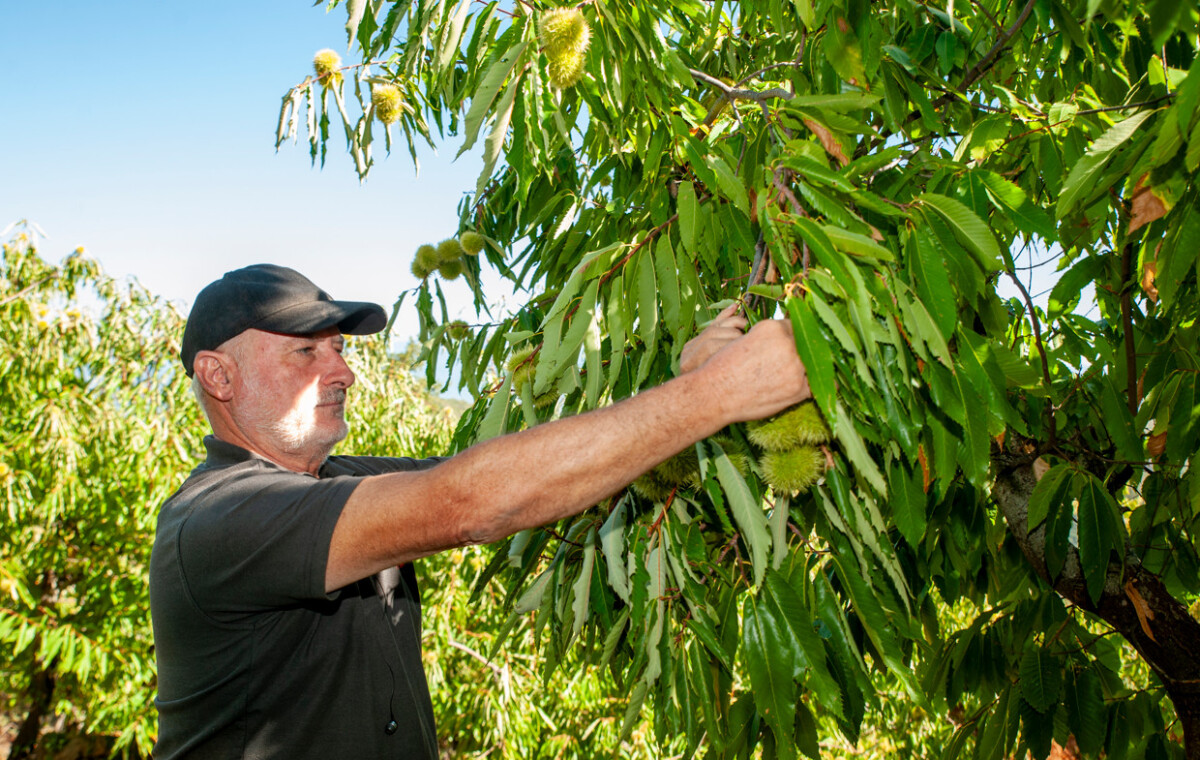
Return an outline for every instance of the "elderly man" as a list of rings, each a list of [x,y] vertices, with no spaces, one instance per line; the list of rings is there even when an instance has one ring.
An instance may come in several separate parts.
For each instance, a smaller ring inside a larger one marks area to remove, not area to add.
[[[369,334],[385,327],[385,313],[375,304],[336,301],[292,269],[260,264],[229,273],[200,292],[185,327],[181,355],[214,433],[205,439],[207,459],[162,507],[152,558],[150,588],[158,664],[160,731],[155,758],[438,758],[434,719],[420,657],[420,605],[411,561],[453,547],[484,543],[574,514],[609,496],[661,461],[731,423],[768,416],[811,395],[786,322],[764,321],[743,335],[745,320],[727,311],[687,346],[680,377],[610,407],[484,442],[446,461],[329,455],[348,430],[343,414],[347,390],[356,379],[343,360],[344,334]]]

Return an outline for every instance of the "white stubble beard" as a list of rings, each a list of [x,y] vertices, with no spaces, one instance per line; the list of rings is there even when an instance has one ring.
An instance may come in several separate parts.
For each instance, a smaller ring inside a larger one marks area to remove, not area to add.
[[[344,404],[346,393],[344,389],[330,388],[320,392],[314,384],[282,417],[273,417],[266,413],[262,406],[257,406],[251,415],[250,424],[256,429],[268,435],[282,450],[292,454],[321,450],[322,458],[328,455],[336,445],[348,435],[348,425],[344,418],[344,406],[341,411],[343,416],[338,426],[329,430],[322,430],[315,415],[323,413],[317,408],[326,404],[339,402]],[[251,388],[252,393],[261,393],[263,389]]]

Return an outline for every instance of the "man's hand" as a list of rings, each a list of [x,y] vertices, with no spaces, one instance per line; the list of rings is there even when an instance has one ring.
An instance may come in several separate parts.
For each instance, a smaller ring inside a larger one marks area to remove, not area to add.
[[[794,334],[789,320],[761,320],[744,335],[726,343],[696,370],[696,375],[703,375],[713,390],[710,397],[732,421],[745,421],[765,418],[795,404],[812,397],[806,371],[796,351]]]
[[[736,303],[727,307],[705,327],[701,333],[686,343],[680,355],[680,373],[684,374],[697,368],[726,345],[743,336],[748,324],[747,318],[738,313],[740,305]]]

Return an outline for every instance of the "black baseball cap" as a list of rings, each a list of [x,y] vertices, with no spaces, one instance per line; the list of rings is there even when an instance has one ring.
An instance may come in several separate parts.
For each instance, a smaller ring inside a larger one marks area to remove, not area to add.
[[[194,359],[199,351],[214,350],[226,341],[250,329],[296,335],[310,334],[336,325],[343,334],[365,335],[380,332],[387,324],[385,309],[376,304],[365,302],[336,301],[301,274],[289,268],[270,264],[256,264],[226,273],[222,278],[206,286],[198,295],[187,320],[181,348],[181,358],[188,376],[192,376]]]

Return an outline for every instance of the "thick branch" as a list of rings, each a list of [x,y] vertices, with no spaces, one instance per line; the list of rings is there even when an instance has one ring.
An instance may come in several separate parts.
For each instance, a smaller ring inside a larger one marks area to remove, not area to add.
[[[1184,732],[1188,758],[1200,758],[1200,623],[1191,617],[1186,607],[1171,595],[1159,577],[1146,569],[1133,551],[1127,548],[1123,569],[1120,562],[1111,562],[1100,600],[1092,602],[1076,547],[1070,546],[1061,574],[1050,578],[1045,559],[1045,524],[1032,531],[1028,530],[1028,504],[1036,483],[1029,457],[1016,457],[1006,453],[995,456],[998,474],[992,493],[1012,535],[1037,574],[1062,596],[1081,608],[1097,615],[1121,633],[1147,662],[1164,684],[1175,705]],[[1144,618],[1140,618],[1132,597],[1135,593],[1144,603]],[[1014,439],[1009,446],[1019,445]]]

